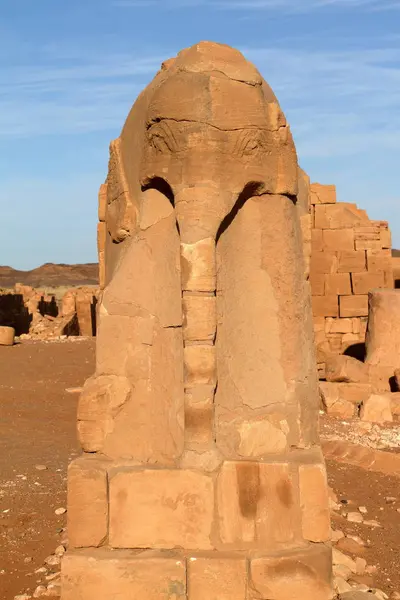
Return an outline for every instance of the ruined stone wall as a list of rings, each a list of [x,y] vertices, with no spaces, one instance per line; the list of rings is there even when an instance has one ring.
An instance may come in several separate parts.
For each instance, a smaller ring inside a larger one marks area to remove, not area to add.
[[[391,249],[391,237],[387,222],[383,221],[370,220],[366,212],[358,208],[356,204],[344,203],[337,203],[335,186],[312,183],[309,188],[309,199],[310,205],[308,227],[305,234],[303,227],[304,249],[305,253],[310,253],[310,281],[311,285],[317,360],[322,371],[326,356],[332,353],[337,354],[348,353],[363,360],[363,356],[368,314],[368,293],[374,288],[394,288]]]
[[[30,286],[20,284],[16,284],[14,288],[9,290],[0,290],[0,326],[6,326],[13,327],[17,336],[24,338],[52,339],[62,336],[96,336],[96,308],[99,291],[95,286],[83,286],[69,289],[61,299],[52,294],[48,294],[43,290],[36,289]]]

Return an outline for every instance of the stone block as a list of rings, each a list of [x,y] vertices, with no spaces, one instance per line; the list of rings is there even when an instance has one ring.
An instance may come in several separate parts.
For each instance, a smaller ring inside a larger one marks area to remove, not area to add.
[[[107,200],[107,191],[108,187],[106,183],[100,185],[98,196],[98,218],[100,222],[105,222],[106,218]]]
[[[366,362],[372,365],[376,365],[388,367],[393,367],[393,372],[396,368],[400,368],[400,290],[396,289],[394,290],[383,289],[371,291],[369,295],[369,318],[367,335],[366,340]]]
[[[289,465],[285,463],[273,463],[242,461],[240,462],[225,462],[222,466],[218,477],[217,488],[217,499],[220,539],[223,546],[234,547],[238,549],[268,549],[275,550],[284,545],[292,545],[301,538],[300,525],[301,521],[300,510],[296,496],[295,487]]]
[[[317,183],[311,183],[310,188],[310,200],[312,205],[325,204],[332,204],[336,203],[336,185],[324,185]]]
[[[341,251],[349,251],[354,250],[354,233],[353,229],[340,229],[330,230],[328,229],[323,231],[323,238],[324,248],[328,251],[332,251],[336,252]]]
[[[365,251],[347,250],[349,251],[343,251],[338,253],[338,267],[337,269],[339,273],[343,273],[360,272],[366,271],[366,255]]]
[[[326,321],[325,317],[313,317],[314,332],[318,332],[320,331],[325,332],[325,325]]]
[[[196,345],[185,346],[184,353],[185,383],[187,387],[191,387],[195,385],[207,385],[216,383],[216,354],[215,347],[211,345]]]
[[[285,555],[254,558],[250,564],[250,578],[248,599],[253,600],[264,598],[270,600],[295,600],[299,599],[316,600],[331,600],[333,594],[331,586],[332,562],[331,549],[323,544],[316,544],[300,550],[285,553]]]
[[[325,293],[325,279],[326,275],[318,273],[312,272],[310,272],[310,276],[309,278],[311,286],[311,291],[312,295],[317,296],[323,296]]]
[[[98,253],[103,252],[104,252],[106,243],[106,239],[107,231],[106,224],[103,222],[99,222],[97,226],[97,245]]]
[[[214,418],[214,395],[215,387],[210,386],[199,386],[187,389],[185,393],[185,447],[189,449],[194,449],[206,446],[212,442],[214,434],[213,430]]]
[[[346,273],[337,273],[333,274],[325,274],[325,293],[327,296],[332,295],[349,295],[352,293],[351,286],[350,278],[350,274]]]
[[[107,472],[104,462],[88,456],[77,459],[70,464],[68,470],[68,498],[67,502],[68,536],[70,548],[95,547],[102,545],[106,541],[108,532],[108,493]]]
[[[372,365],[368,364],[369,372],[369,381],[372,386],[373,392],[389,392],[391,388],[390,380],[394,377],[394,371],[393,367],[388,367],[377,365]]]
[[[78,437],[84,451],[89,452],[95,452],[102,451],[107,437],[114,429],[114,416],[123,405],[129,401],[132,390],[129,382],[125,377],[110,376],[90,377],[85,383],[79,400],[77,417],[78,419]]]
[[[344,203],[338,203],[331,205],[315,206],[315,227],[323,229],[352,229],[357,226],[370,225],[370,221],[367,215],[366,211],[357,208],[356,204]]]
[[[187,577],[188,585],[188,600],[243,600],[246,598],[247,582],[247,561],[245,557],[238,556],[221,553],[215,555],[210,555],[198,556],[196,554],[188,559],[187,567],[188,573]]]
[[[323,406],[328,414],[335,417],[345,419],[349,419],[353,417],[355,412],[354,404],[340,397],[339,390],[339,385],[341,384],[321,381],[319,383]]]
[[[340,352],[341,351],[343,335],[341,334],[327,334],[327,339],[329,343],[330,348],[330,352],[336,354]]]
[[[326,377],[327,381],[332,382],[363,383],[369,383],[369,373],[368,366],[353,357],[344,355],[339,355],[337,356],[329,356],[326,362]]]
[[[355,250],[359,251],[362,250],[381,250],[382,248],[380,240],[355,240]]]
[[[216,330],[216,296],[192,295],[184,294],[183,299],[183,311],[184,315],[183,324],[183,337],[185,341],[214,341]]]
[[[112,548],[144,548],[171,549],[179,547],[196,550],[212,549],[211,534],[214,517],[214,486],[212,478],[199,472],[188,470],[151,470],[147,469],[133,470],[125,469],[110,475],[109,489],[110,507],[109,543]]]
[[[324,251],[322,252],[313,252],[311,257],[310,272],[313,273],[321,273],[326,274],[333,273],[337,272],[337,265],[338,261],[337,256],[335,252]]]
[[[328,317],[325,322],[325,329],[326,333],[340,333],[344,334],[353,332],[353,324],[352,319],[348,318],[332,318]]]
[[[381,247],[384,249],[390,249],[392,246],[391,232],[388,228],[384,228],[382,227],[380,231],[380,237]]]
[[[371,272],[366,272],[362,273],[352,273],[351,276],[352,281],[353,293],[359,295],[364,294],[368,294],[368,292],[375,288],[381,288],[385,287],[384,277],[383,272],[369,273]]]
[[[99,286],[102,291],[105,287],[106,283],[106,271],[105,256],[105,252],[99,252],[98,254],[99,270]]]
[[[311,232],[311,237],[312,253],[317,252],[321,252],[324,250],[323,237],[323,230],[321,229],[312,229]]]
[[[186,600],[186,561],[178,555],[170,554],[166,555],[151,551],[140,552],[124,550],[114,551],[103,549],[68,552],[62,560],[62,600],[84,600],[139,599],[152,600]]]
[[[382,395],[372,394],[367,400],[363,402],[360,413],[360,417],[362,421],[365,421],[379,423],[389,422],[393,421],[393,418],[391,410],[391,401],[389,395]]]
[[[5,326],[0,326],[0,345],[7,346],[13,346],[14,342],[15,334],[15,330],[13,327]]]
[[[339,316],[339,312],[338,295],[332,295],[328,296],[312,296],[312,308],[314,317],[335,317]]]
[[[341,353],[345,353],[348,348],[357,344],[357,345],[363,342],[362,338],[359,334],[349,333],[345,333],[347,334],[343,334],[341,347],[340,351]]]
[[[327,356],[329,356],[331,352],[331,350],[329,342],[325,339],[326,340],[321,342],[316,345],[316,355],[317,363],[325,363]]]
[[[400,392],[395,392],[390,394],[391,410],[393,416],[400,417]]]
[[[359,317],[368,316],[368,295],[349,295],[347,296],[340,296],[339,301],[340,317]]]
[[[328,492],[328,487],[325,468],[323,464],[306,464],[299,467],[299,478],[300,500],[302,515],[302,531],[304,539],[313,542],[325,542],[329,540],[331,533],[330,514]]]
[[[284,414],[280,413],[270,413],[260,418],[239,419],[233,424],[229,414],[229,424],[236,430],[238,439],[238,444],[234,451],[240,456],[244,458],[252,458],[284,453],[287,449],[287,436],[289,432],[289,426]]]
[[[370,226],[356,227],[354,228],[355,238],[357,240],[380,240],[380,227],[371,225]]]
[[[372,392],[372,388],[371,384],[367,383],[338,383],[339,396],[340,398],[357,406],[361,405],[364,401],[368,399]]]
[[[384,287],[392,289],[394,285],[393,258],[392,260],[391,250],[387,249],[380,250],[368,250],[366,254],[367,254],[367,261],[368,271],[372,273],[383,273],[384,281]]]
[[[208,238],[192,244],[181,244],[181,261],[182,287],[183,291],[198,291],[213,292],[216,288],[216,266],[215,243],[213,239]]]

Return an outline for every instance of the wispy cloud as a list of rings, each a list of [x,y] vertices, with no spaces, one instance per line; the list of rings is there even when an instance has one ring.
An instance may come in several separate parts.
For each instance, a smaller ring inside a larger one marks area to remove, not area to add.
[[[108,130],[122,126],[122,115],[127,112],[138,94],[159,68],[163,58],[162,56],[132,58],[132,56],[114,54],[114,55],[77,64],[70,61],[66,64],[41,60],[33,66],[5,67],[2,71],[0,90],[0,137],[13,136],[32,136],[44,134],[69,134]]]
[[[236,10],[256,10],[282,11],[294,13],[315,11],[316,10],[339,8],[345,10],[357,8],[358,10],[375,11],[400,10],[400,0],[113,0],[113,5],[128,8],[148,8],[157,7],[161,9],[175,9],[190,8],[202,6],[211,9]]]
[[[315,50],[315,46],[293,37],[289,43],[281,40],[279,47],[241,47],[246,57],[254,62],[276,93],[289,119],[301,156],[340,156],[366,152],[373,146],[380,150],[400,148],[400,37],[393,36],[385,40],[370,42],[367,50],[353,38],[351,48],[341,39],[342,51]],[[32,65],[27,61],[25,66],[14,66],[4,63],[0,79],[0,139],[63,134],[71,135],[106,131],[116,135],[136,97],[158,70],[163,60],[176,53],[177,48],[151,55],[129,53],[99,54],[95,52],[75,52],[53,47],[41,51]],[[345,0],[354,3],[368,0]],[[279,0],[288,3],[292,0]]]

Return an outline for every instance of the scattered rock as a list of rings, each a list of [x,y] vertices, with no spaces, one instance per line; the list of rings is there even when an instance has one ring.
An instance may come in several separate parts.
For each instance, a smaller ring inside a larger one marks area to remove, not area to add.
[[[44,562],[48,565],[51,566],[56,566],[60,564],[61,560],[59,556],[51,555],[47,557]]]
[[[364,506],[360,506],[358,509],[361,514],[367,514],[368,511],[366,507]]]
[[[348,567],[352,573],[356,573],[357,570],[355,561],[348,556],[343,553],[336,548],[333,548],[333,564],[336,565],[344,565]]]
[[[378,423],[391,422],[393,418],[391,410],[391,405],[390,394],[384,395],[372,394],[367,400],[363,402],[360,412],[360,417],[362,421],[366,421]]]
[[[340,530],[332,530],[332,536],[331,534],[332,542],[337,542],[345,537],[343,532]]]
[[[335,579],[334,577],[334,588],[337,593],[342,594],[352,590],[351,586],[348,584],[346,580],[340,577],[336,577]],[[341,594],[340,598],[344,597]]]
[[[63,507],[62,507],[55,509],[55,514],[59,516],[65,514],[67,511],[67,509]]]
[[[336,564],[338,565],[333,565],[333,574],[335,577],[343,579],[347,581],[350,577],[352,573],[351,569],[347,566],[342,564]]]
[[[63,545],[59,545],[56,549],[55,551],[55,555],[58,556],[63,556],[66,550],[64,546]]]
[[[337,544],[336,548],[346,553],[351,554],[358,556],[365,553],[365,548],[356,541],[348,537],[340,539]]]
[[[382,527],[380,523],[375,520],[364,520],[364,525],[376,528],[378,528]]]
[[[355,561],[356,567],[356,573],[360,575],[362,575],[366,572],[365,571],[367,564],[366,560],[363,558],[357,557]]]
[[[358,512],[349,512],[347,515],[347,519],[349,522],[356,523],[361,523],[363,522],[363,518],[361,514]]]
[[[47,470],[47,466],[40,464],[36,465],[35,464],[35,469],[39,471],[42,471]]]

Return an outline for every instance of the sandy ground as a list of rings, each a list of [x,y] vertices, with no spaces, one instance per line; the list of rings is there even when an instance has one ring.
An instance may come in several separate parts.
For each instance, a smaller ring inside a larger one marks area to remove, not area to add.
[[[76,409],[78,394],[67,393],[66,389],[81,385],[94,369],[94,342],[90,340],[80,340],[73,342],[46,343],[42,342],[25,342],[12,348],[0,346],[0,600],[12,600],[16,594],[35,589],[39,578],[33,571],[43,566],[43,561],[59,544],[66,518],[55,514],[55,509],[66,506],[66,470],[68,462],[79,453],[75,432]],[[40,471],[35,468],[42,464],[48,468]]]
[[[75,432],[76,409],[78,394],[70,393],[66,389],[81,386],[94,369],[94,340],[77,340],[51,343],[26,341],[12,348],[0,347],[0,600],[13,600],[15,595],[33,591],[42,579],[34,570],[42,567],[46,557],[53,553],[62,538],[66,520],[66,515],[56,516],[55,509],[66,506],[66,470],[69,461],[79,453]],[[344,508],[334,516],[333,527],[360,536],[366,543],[364,557],[369,565],[377,565],[377,572],[372,583],[389,593],[400,588],[400,511],[400,479],[328,461],[329,480]],[[360,505],[368,509],[368,518],[378,520],[382,527],[374,529],[363,524],[348,523],[339,513],[357,509]],[[387,505],[386,496],[396,497],[396,502]],[[46,470],[38,470],[37,466],[45,466]]]

